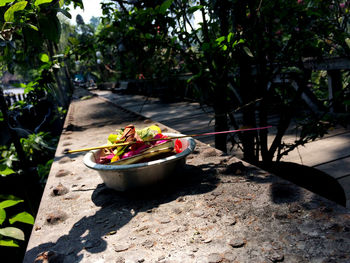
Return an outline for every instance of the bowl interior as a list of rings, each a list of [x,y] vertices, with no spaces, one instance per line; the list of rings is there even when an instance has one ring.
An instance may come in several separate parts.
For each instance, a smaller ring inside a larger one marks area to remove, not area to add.
[[[179,139],[181,142],[183,151],[180,153],[172,155],[168,157],[155,160],[151,161],[125,165],[114,165],[98,164],[97,161],[99,158],[101,150],[96,150],[88,152],[84,157],[84,163],[87,167],[98,170],[121,170],[137,168],[173,161],[177,159],[184,158],[191,153],[192,153],[195,147],[195,143],[194,138],[189,137]],[[163,134],[171,137],[180,136],[183,134],[167,133]]]

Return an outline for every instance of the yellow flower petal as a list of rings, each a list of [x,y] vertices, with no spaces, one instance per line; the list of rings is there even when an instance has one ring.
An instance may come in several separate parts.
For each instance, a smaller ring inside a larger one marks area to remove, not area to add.
[[[120,159],[118,155],[115,155],[111,160],[111,162],[114,162],[119,160]]]
[[[161,133],[161,129],[157,126],[155,125],[151,125],[149,128],[149,129],[157,132],[157,133]]]

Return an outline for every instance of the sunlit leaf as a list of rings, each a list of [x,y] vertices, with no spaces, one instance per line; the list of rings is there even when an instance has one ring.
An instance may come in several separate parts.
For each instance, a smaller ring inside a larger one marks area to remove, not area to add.
[[[6,217],[6,211],[5,210],[0,208],[0,225],[5,221]]]
[[[0,239],[0,246],[15,247],[19,247],[19,246],[15,240],[8,240]]]
[[[26,5],[27,5],[27,1],[22,1],[15,3],[15,4],[8,8],[4,15],[4,20],[7,22],[13,22],[15,18],[14,17],[14,13],[21,10],[25,9]]]
[[[227,42],[230,43],[232,38],[234,35],[234,33],[230,32],[227,37]]]
[[[12,174],[16,173],[15,172],[15,171],[8,167],[4,168],[6,169],[0,170],[0,175],[5,176]]]
[[[34,4],[36,5],[34,6],[39,6],[39,5],[52,2],[52,0],[36,0]]]
[[[246,42],[242,39],[234,41],[234,43],[232,45],[233,49],[236,45]]]
[[[224,36],[222,36],[220,37],[215,40],[218,44],[219,45],[227,38]]]
[[[345,41],[348,47],[350,48],[350,38],[346,38]]]
[[[47,54],[43,53],[42,52],[39,56],[40,60],[45,63],[49,62],[50,60],[49,56]]]
[[[6,200],[1,202],[0,203],[0,208],[2,209],[14,206],[18,204],[19,203],[23,202],[25,200]]]
[[[65,1],[63,0],[59,0],[59,6],[62,7],[63,6]]]
[[[253,55],[250,49],[246,46],[244,46],[243,49],[248,56],[253,57]]]
[[[30,214],[26,212],[22,212],[14,216],[12,216],[9,220],[10,224],[12,224],[16,222],[19,222],[33,225],[34,223],[34,217]]]
[[[33,25],[28,23],[27,25],[31,28],[36,31],[39,31],[38,27],[37,27]]]
[[[8,3],[14,2],[14,0],[0,0],[0,7],[4,6]]]
[[[0,231],[0,235],[13,238],[19,240],[25,240],[24,233],[23,231],[18,228],[12,227],[7,227],[5,228],[1,228]]]

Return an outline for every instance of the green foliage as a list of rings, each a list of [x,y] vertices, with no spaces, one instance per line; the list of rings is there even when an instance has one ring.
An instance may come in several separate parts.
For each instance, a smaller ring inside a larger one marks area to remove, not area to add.
[[[25,239],[24,233],[21,229],[17,227],[13,227],[12,225],[18,223],[23,223],[32,225],[34,224],[34,220],[33,216],[26,212],[21,212],[14,215],[10,217],[7,217],[6,209],[14,206],[25,201],[11,195],[0,195],[0,199],[5,200],[0,202],[0,226],[2,226],[0,229],[0,246],[19,247],[18,241],[24,241]]]
[[[39,5],[52,2],[52,0],[36,0],[34,4],[35,6],[39,6]]]
[[[49,40],[55,43],[58,43],[60,38],[61,30],[61,25],[56,15],[56,14],[52,15],[43,15],[39,17],[39,26],[44,37]]]
[[[49,56],[47,54],[43,53],[42,52],[39,56],[41,61],[45,63],[48,63],[50,60]]]
[[[186,83],[202,102],[213,106],[217,116],[226,115],[216,119],[218,127],[225,128],[229,123],[227,118],[230,114],[231,125],[260,126],[266,126],[254,117],[256,111],[262,116],[279,107],[278,112],[283,120],[291,120],[293,114],[297,112],[295,105],[301,105],[300,94],[288,88],[275,85],[268,87],[280,73],[287,74],[289,78],[303,86],[310,78],[302,63],[304,57],[321,57],[349,55],[349,6],[337,0],[331,2],[316,0],[292,1],[228,1],[169,1],[150,2],[142,1],[127,4],[118,0],[118,4],[108,3],[102,5],[104,16],[100,28],[95,36],[98,40],[95,48],[101,51],[105,63],[123,78],[137,78],[141,74],[147,79],[157,78],[163,80],[180,73],[193,73]],[[285,129],[281,127],[272,148],[268,149],[267,141],[263,137],[266,133],[256,134],[242,139],[244,148],[249,148],[250,156],[246,155],[249,161],[255,162],[262,153],[265,160],[271,160],[283,147],[280,135],[284,133]],[[323,79],[312,76],[319,88],[313,86],[314,94],[324,97]],[[245,123],[239,123],[231,113],[237,108],[241,109]],[[267,144],[257,148],[264,152],[259,153],[252,148],[256,141]],[[193,18],[201,16],[204,20],[195,26]],[[318,136],[322,136],[325,128],[320,129],[313,128]],[[313,136],[302,137],[312,141]],[[305,129],[305,134],[312,131]],[[287,121],[280,127],[287,125]]]
[[[37,166],[37,170],[40,182],[43,185],[45,185],[46,181],[50,171],[53,161],[53,159],[51,159],[44,164],[40,164]]]
[[[2,166],[0,163],[0,174],[1,176],[5,176],[10,175],[15,173],[15,171],[7,166],[2,164]]]
[[[13,170],[17,170],[14,168],[16,167],[15,163],[19,161],[17,155],[15,148],[13,144],[12,143],[9,147],[5,146],[0,146],[1,157],[0,162],[0,163],[2,170],[6,170],[8,168]]]
[[[168,9],[169,9],[173,1],[174,0],[167,0],[163,2],[159,7],[159,13],[161,14],[165,14]],[[156,9],[157,11],[157,8]]]
[[[31,134],[26,138],[21,138],[21,143],[23,147],[23,149],[29,161],[33,161],[35,163],[40,163],[40,160],[45,160],[50,153],[54,153],[55,149],[52,144],[57,141],[56,140],[52,141],[48,132],[40,132],[36,134]]]
[[[51,136],[46,132],[40,132],[36,134],[31,134],[26,138],[21,138],[21,142],[26,158],[30,161],[32,166],[37,168],[38,176],[38,180],[43,186],[46,181],[46,179],[49,173],[53,160],[51,159],[54,153],[57,142],[57,138]],[[0,162],[0,176],[11,176],[12,174],[21,173],[19,169],[19,160],[15,149],[13,144],[11,144],[10,147],[4,146],[0,146],[1,157]]]
[[[58,11],[67,17],[71,17],[67,6],[72,2],[76,6],[84,7],[81,0],[61,0],[57,1],[47,0],[22,1],[0,0],[0,67],[3,72],[8,71],[24,79],[26,83],[21,85],[28,96],[27,100],[18,102],[8,110],[19,112],[28,105],[36,106],[42,102],[44,97],[52,103],[57,104],[57,116],[53,116],[52,120],[58,117],[62,119],[66,111],[64,101],[64,95],[69,92],[60,90],[62,88],[56,82],[58,78],[59,68],[64,65],[62,59],[55,56],[63,27],[57,17]],[[29,213],[20,211],[22,200],[13,196],[0,195],[0,219],[0,246],[18,247],[24,239],[24,234],[21,228],[21,224],[34,224],[34,218]],[[40,132],[21,139],[25,153],[32,167],[38,167],[39,181],[44,183],[52,162],[51,158],[54,152],[57,140],[51,137],[46,133]],[[13,143],[8,146],[0,146],[0,176],[9,179],[24,174],[19,165],[22,160],[19,160]],[[0,121],[4,120],[0,113]],[[34,200],[25,200],[29,203]],[[18,189],[13,189],[15,193]]]
[[[4,17],[5,22],[14,22],[15,20],[15,12],[17,12],[25,9],[26,5],[27,5],[27,1],[19,1],[21,2],[17,2],[13,5],[5,12]]]
[[[2,7],[9,3],[16,1],[14,0],[1,0],[0,3],[0,7]]]
[[[33,225],[34,223],[34,217],[30,214],[26,212],[21,212],[9,218],[9,223],[11,224],[15,224],[13,223],[19,222],[28,224]]]

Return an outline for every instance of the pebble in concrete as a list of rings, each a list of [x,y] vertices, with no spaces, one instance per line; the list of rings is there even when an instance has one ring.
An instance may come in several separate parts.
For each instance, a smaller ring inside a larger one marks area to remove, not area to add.
[[[268,255],[268,259],[273,262],[280,262],[284,261],[284,255],[278,252],[274,251],[273,251]]]
[[[51,193],[52,196],[60,196],[65,195],[69,191],[67,187],[66,187],[60,183],[55,187],[54,188]]]
[[[150,240],[144,240],[146,241],[142,242],[142,246],[149,249],[150,247],[151,249],[154,245],[154,242]]]
[[[71,158],[67,157],[63,157],[62,159],[57,162],[61,164],[67,163],[73,161]]]
[[[224,259],[229,262],[234,262],[235,258],[236,260],[236,255],[234,255],[234,254],[230,252],[226,252],[225,254],[224,252]]]
[[[192,212],[193,216],[198,217],[202,217],[204,215],[204,211],[202,210],[196,210]]]
[[[246,241],[242,238],[238,237],[238,238],[230,240],[228,243],[231,247],[236,248],[243,247],[246,243]]]
[[[66,220],[67,218],[67,214],[61,211],[56,211],[47,215],[46,220],[47,223],[51,225],[57,224]]]
[[[57,177],[63,177],[69,175],[71,172],[67,170],[63,169],[61,169],[54,175]]]
[[[159,219],[159,222],[162,224],[167,224],[171,222],[172,221],[168,218],[167,217]]]
[[[211,253],[213,254],[209,254],[208,259],[208,263],[217,263],[222,262],[223,259],[221,255],[217,253]]]
[[[118,257],[115,262],[116,263],[125,263],[125,259],[122,257]]]
[[[54,251],[46,251],[41,253],[36,257],[34,262],[37,263],[41,263],[58,262],[64,262],[64,255],[56,252]]]
[[[123,243],[124,244],[120,244],[114,245],[114,250],[117,252],[121,252],[125,251],[129,249],[129,244]]]

